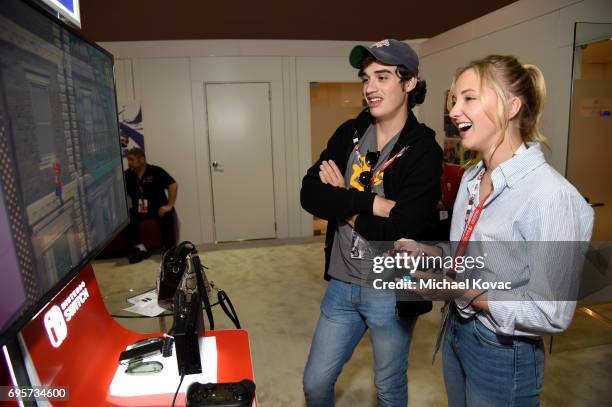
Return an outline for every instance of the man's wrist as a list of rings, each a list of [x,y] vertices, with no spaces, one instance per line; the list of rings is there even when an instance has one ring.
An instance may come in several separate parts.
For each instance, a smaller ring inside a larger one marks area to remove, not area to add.
[[[374,215],[376,216],[388,218],[392,209],[395,205],[394,201],[387,199],[378,195],[376,195],[373,200],[372,209]]]

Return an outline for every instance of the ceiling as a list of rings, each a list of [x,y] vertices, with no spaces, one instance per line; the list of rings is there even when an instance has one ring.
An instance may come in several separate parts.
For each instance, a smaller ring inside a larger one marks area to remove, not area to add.
[[[199,0],[81,0],[82,30],[85,36],[94,41],[130,41],[196,39],[268,39],[374,41],[386,38],[408,39],[429,38],[512,3],[517,0],[446,0],[360,2],[353,0],[313,0],[301,2],[282,0],[245,0],[223,1]]]

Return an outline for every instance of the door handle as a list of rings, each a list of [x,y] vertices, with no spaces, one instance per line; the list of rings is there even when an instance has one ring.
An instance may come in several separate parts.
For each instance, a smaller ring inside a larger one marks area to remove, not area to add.
[[[223,171],[223,167],[222,166],[219,162],[215,161],[214,160],[211,164],[212,167],[214,171],[221,172]]]

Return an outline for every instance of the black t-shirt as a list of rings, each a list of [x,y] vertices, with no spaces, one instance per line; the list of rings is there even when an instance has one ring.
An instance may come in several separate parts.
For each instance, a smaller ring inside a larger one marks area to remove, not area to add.
[[[156,216],[159,208],[167,204],[168,200],[165,190],[176,181],[162,168],[154,165],[147,164],[142,178],[139,178],[134,170],[129,169],[125,171],[125,175],[127,192],[132,201],[132,207],[135,212],[143,215]]]

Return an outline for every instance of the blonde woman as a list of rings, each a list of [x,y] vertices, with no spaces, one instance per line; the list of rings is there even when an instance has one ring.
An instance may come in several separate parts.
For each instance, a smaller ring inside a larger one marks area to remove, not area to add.
[[[584,258],[566,248],[581,250],[590,239],[593,225],[593,211],[576,189],[546,162],[542,149],[545,140],[538,128],[545,95],[545,83],[541,71],[533,65],[523,65],[511,56],[492,55],[473,62],[457,71],[449,95],[449,115],[458,129],[462,146],[479,153],[483,160],[465,171],[455,202],[450,237],[455,244],[450,254],[456,257],[468,254],[474,243],[496,245],[505,249],[497,252],[497,258],[486,260],[488,272],[499,281],[503,280],[511,284],[512,290],[471,288],[444,292],[449,300],[443,358],[445,383],[450,407],[467,406],[538,406],[543,382],[544,356],[542,336],[564,331],[571,322],[575,308],[575,298],[569,298]],[[399,241],[399,248],[440,255],[440,249],[411,241]]]

